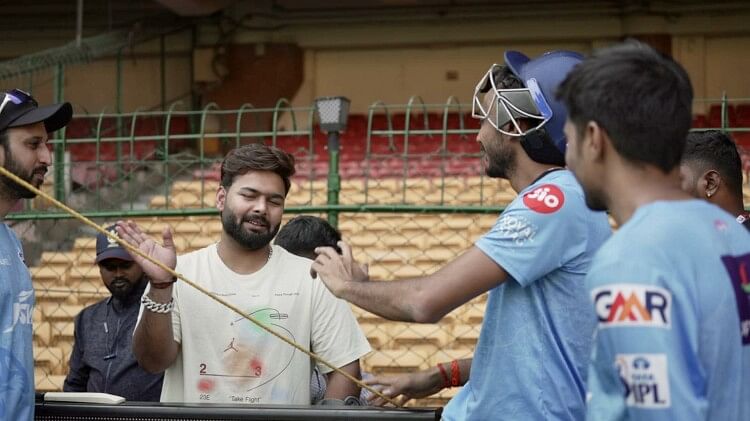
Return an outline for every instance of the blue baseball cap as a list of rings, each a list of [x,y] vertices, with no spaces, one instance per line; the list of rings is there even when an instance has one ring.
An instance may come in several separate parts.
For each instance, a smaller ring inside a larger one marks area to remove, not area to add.
[[[96,238],[96,254],[95,263],[99,263],[104,260],[112,258],[128,261],[132,261],[134,260],[130,253],[118,243],[100,232]],[[107,231],[117,236],[118,235],[115,229],[115,225],[106,228]]]
[[[506,51],[504,55],[505,63],[516,76],[528,87],[530,80],[535,80],[552,112],[552,118],[546,123],[544,127],[550,139],[556,148],[564,155],[566,148],[566,140],[564,132],[564,126],[567,116],[567,111],[563,103],[557,99],[555,94],[559,86],[574,66],[581,62],[584,57],[577,52],[560,50],[546,53],[533,59],[517,51]]]

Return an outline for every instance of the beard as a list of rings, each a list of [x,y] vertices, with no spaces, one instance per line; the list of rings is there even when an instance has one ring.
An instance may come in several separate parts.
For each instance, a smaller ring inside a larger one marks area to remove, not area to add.
[[[6,149],[6,162],[4,166],[7,170],[37,188],[39,188],[43,182],[43,178],[47,171],[47,167],[43,165],[37,167],[27,173],[13,158]],[[12,198],[21,199],[31,199],[37,196],[35,193],[20,185],[5,176],[0,175],[0,182],[4,188],[4,189]],[[39,173],[42,177],[41,181],[35,182],[33,177]]]
[[[222,225],[225,232],[240,245],[249,250],[253,251],[258,250],[268,245],[273,239],[277,233],[280,227],[280,223],[274,227],[270,227],[269,221],[262,216],[252,215],[241,217],[235,217],[229,206],[226,206],[222,212]],[[254,222],[259,223],[267,228],[267,233],[257,233],[243,228],[244,222]]]
[[[129,297],[131,297],[136,289],[137,286],[144,282],[144,278],[143,277],[134,283],[123,277],[113,278],[107,287],[113,297],[121,301],[127,301]]]
[[[484,153],[483,159],[485,166],[485,172],[487,176],[494,178],[509,179],[511,175],[515,172],[516,166],[516,160],[515,151],[510,148],[501,146],[496,143],[488,148],[480,143],[481,149]]]

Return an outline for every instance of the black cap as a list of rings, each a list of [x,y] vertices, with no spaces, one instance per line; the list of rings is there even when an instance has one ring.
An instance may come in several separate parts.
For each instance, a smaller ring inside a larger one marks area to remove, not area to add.
[[[37,101],[29,94],[18,89],[14,89],[3,93],[0,101],[0,105],[5,104],[0,113],[0,132],[10,128],[24,126],[41,122],[44,122],[46,130],[49,133],[59,130],[65,126],[70,122],[73,113],[71,104],[66,102],[64,103],[39,107]]]
[[[98,233],[96,240],[96,254],[95,263],[99,263],[107,259],[114,258],[127,261],[132,261],[134,260],[130,253],[118,243],[102,233]],[[119,237],[116,230],[116,226],[113,225],[106,228],[107,231]]]

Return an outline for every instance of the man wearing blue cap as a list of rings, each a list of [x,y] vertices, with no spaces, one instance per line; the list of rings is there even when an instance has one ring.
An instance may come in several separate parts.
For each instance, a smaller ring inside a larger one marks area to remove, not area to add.
[[[477,139],[484,153],[482,162],[488,176],[507,179],[518,195],[499,217],[494,227],[462,255],[433,274],[417,279],[387,282],[371,282],[352,259],[350,246],[341,242],[342,257],[330,248],[320,249],[313,268],[335,295],[388,319],[429,323],[438,321],[447,313],[485,291],[490,291],[481,333],[469,374],[465,372],[467,361],[441,365],[431,371],[434,386],[466,385],[447,406],[443,414],[445,420],[471,420],[582,419],[585,413],[585,378],[595,321],[587,308],[588,299],[583,280],[594,253],[611,233],[605,214],[587,210],[583,192],[571,173],[564,168],[566,109],[554,97],[557,87],[572,67],[582,60],[579,54],[561,51],[546,54],[532,60],[519,52],[505,53],[505,66],[493,65],[476,86],[473,102],[473,117],[483,120]],[[374,379],[386,395],[412,397],[414,390],[403,391],[391,378]]]
[[[150,374],[139,366],[132,351],[132,337],[140,306],[140,299],[148,283],[148,279],[141,268],[124,248],[103,234],[98,234],[96,241],[96,261],[104,284],[112,296],[84,309],[76,318],[74,334],[75,340],[69,363],[70,370],[65,380],[63,390],[67,392],[102,392],[121,396],[131,401],[158,401],[161,393],[163,374]],[[107,230],[116,234],[112,226]]]
[[[35,302],[33,289],[29,272],[24,260],[21,244],[11,229],[5,224],[0,224],[0,420],[32,420],[34,408],[34,378],[32,313]],[[67,125],[72,116],[72,106],[68,103],[58,104],[42,107],[28,94],[18,89],[0,93],[0,166],[38,188],[43,182],[47,169],[51,164],[51,155],[47,144],[49,134]],[[35,194],[4,176],[0,176],[0,219],[4,218],[20,200],[33,198]]]

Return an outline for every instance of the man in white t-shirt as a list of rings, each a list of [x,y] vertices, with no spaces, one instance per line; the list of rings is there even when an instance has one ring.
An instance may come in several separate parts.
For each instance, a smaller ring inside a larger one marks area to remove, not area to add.
[[[217,207],[221,213],[223,229],[220,242],[177,258],[171,233],[167,228],[163,234],[163,247],[147,236],[132,222],[118,224],[118,234],[144,252],[169,266],[222,299],[232,304],[283,336],[311,350],[348,373],[359,378],[359,360],[370,348],[347,304],[333,296],[319,280],[310,279],[310,261],[269,244],[279,229],[294,166],[294,158],[279,149],[258,144],[250,144],[231,151],[222,163],[220,186],[217,193]],[[133,346],[135,355],[142,367],[151,372],[165,371],[161,402],[190,402],[268,404],[310,404],[309,381],[314,362],[306,355],[184,283],[175,283],[171,275],[137,255],[137,261],[152,280],[142,299],[141,315],[134,334]],[[359,387],[326,366],[317,365],[321,372],[327,375],[328,387],[325,398],[345,400],[349,396],[359,396]]]

